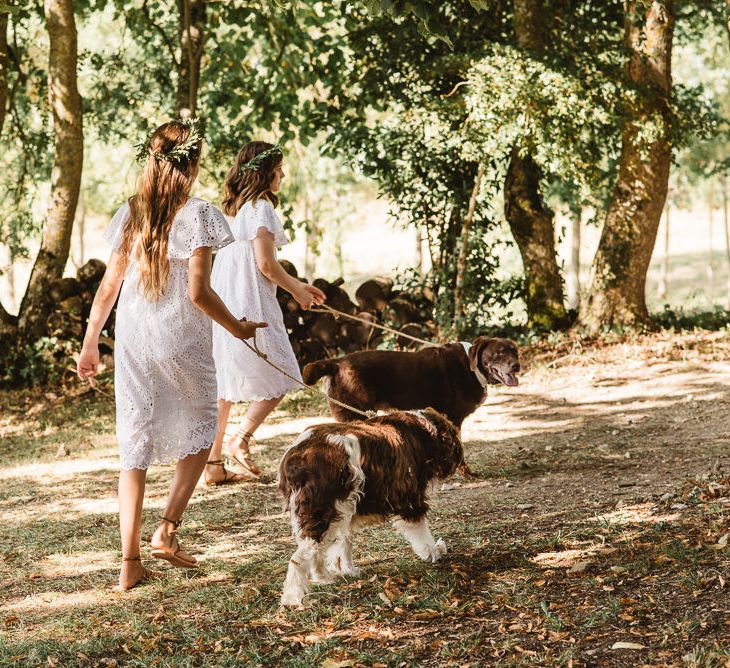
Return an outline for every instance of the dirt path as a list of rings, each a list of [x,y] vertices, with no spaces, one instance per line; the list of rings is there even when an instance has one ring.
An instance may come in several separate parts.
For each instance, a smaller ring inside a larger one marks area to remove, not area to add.
[[[468,459],[478,478],[450,480],[434,501],[431,523],[451,548],[446,560],[432,568],[418,561],[388,528],[368,529],[357,537],[354,557],[364,570],[359,578],[317,588],[306,611],[278,611],[277,601],[292,543],[271,479],[279,456],[293,436],[322,417],[282,415],[262,429],[256,455],[270,475],[263,483],[198,491],[188,513],[181,540],[197,549],[204,566],[197,572],[172,571],[161,581],[124,595],[112,590],[118,560],[112,404],[105,398],[86,396],[71,404],[61,396],[1,395],[0,466],[0,665],[144,665],[439,666],[443,665],[730,666],[730,478],[730,336],[706,335],[656,337],[586,349],[567,344],[555,354],[536,351],[519,388],[495,392],[463,427]],[[149,536],[163,503],[170,469],[151,470],[144,534]]]

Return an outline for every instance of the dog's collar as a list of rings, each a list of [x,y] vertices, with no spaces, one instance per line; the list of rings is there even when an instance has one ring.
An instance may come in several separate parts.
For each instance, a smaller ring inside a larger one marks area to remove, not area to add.
[[[482,387],[486,390],[488,385],[487,377],[482,373],[477,366],[473,371],[478,381]],[[469,352],[472,345],[470,342],[460,342],[464,350],[467,357],[467,362],[469,359]]]

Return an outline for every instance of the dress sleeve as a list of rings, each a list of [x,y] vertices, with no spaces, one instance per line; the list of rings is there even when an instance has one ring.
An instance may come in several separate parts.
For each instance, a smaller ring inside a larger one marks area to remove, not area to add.
[[[274,237],[275,246],[282,246],[290,242],[281,222],[274,208],[268,200],[260,199],[251,205],[251,208],[246,218],[246,240],[251,241],[257,237],[261,228],[268,230]]]
[[[127,201],[125,204],[119,208],[112,218],[109,224],[103,233],[103,237],[112,247],[115,252],[119,252],[121,247],[123,233],[124,227],[129,217],[129,205]]]
[[[173,223],[168,246],[168,257],[175,259],[188,259],[197,248],[206,247],[218,249],[235,241],[224,215],[214,206],[208,202],[200,200],[189,206],[190,210],[177,217]]]

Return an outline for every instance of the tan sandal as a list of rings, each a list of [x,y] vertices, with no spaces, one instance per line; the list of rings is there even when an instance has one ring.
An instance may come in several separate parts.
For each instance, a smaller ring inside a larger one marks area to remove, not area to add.
[[[226,469],[222,460],[211,460],[206,462],[206,466],[220,466],[222,469],[225,477],[220,480],[208,480],[207,476],[204,471],[205,485],[210,486],[216,486],[241,482],[250,479],[250,477],[244,474],[231,472]]]
[[[163,574],[159,571],[155,571],[142,567],[142,574],[139,579],[129,586],[127,587],[118,587],[123,591],[128,591],[137,586],[152,580],[161,578]],[[137,561],[141,561],[141,556],[137,555],[136,557],[123,557],[122,562]]]
[[[227,450],[224,454],[237,464],[244,469],[245,474],[257,480],[262,474],[262,470],[257,467],[252,461],[249,450],[249,446],[254,439],[253,433],[244,432],[236,434],[246,445],[246,452],[243,456],[235,455]]]
[[[157,546],[151,545],[151,556],[167,561],[171,566],[182,568],[198,568],[198,561],[193,557],[181,554],[182,550],[179,542],[174,535],[181,524],[183,520],[174,521],[162,516],[162,520],[174,525],[174,530],[170,532],[170,544],[166,546],[161,545]]]

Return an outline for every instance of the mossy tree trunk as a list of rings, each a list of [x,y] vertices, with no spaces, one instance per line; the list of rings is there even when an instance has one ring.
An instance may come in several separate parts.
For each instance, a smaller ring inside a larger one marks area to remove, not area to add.
[[[33,341],[44,333],[46,321],[51,305],[48,295],[48,288],[51,281],[62,276],[69,254],[72,229],[79,193],[83,159],[83,137],[81,100],[77,86],[77,36],[72,0],[45,0],[44,10],[49,39],[49,60],[48,79],[49,101],[53,119],[54,161],[51,178],[51,191],[43,231],[41,245],[32,270],[28,286],[20,307],[19,324],[21,334],[25,340]]]
[[[526,288],[526,302],[529,326],[555,329],[567,326],[567,315],[564,303],[563,281],[557,261],[553,212],[544,203],[540,190],[540,171],[528,151],[516,146],[512,150],[504,187],[505,215],[522,258]],[[545,47],[545,25],[542,0],[514,0],[514,23],[515,35],[518,46],[526,52],[538,55]]]
[[[8,93],[8,70],[9,66],[8,57],[8,43],[7,39],[8,19],[8,13],[0,13],[0,137],[2,134],[6,113]],[[10,324],[13,320],[12,316],[8,313],[0,300],[0,325]]]
[[[642,94],[623,132],[619,171],[592,269],[591,284],[581,309],[580,323],[594,334],[605,328],[632,327],[646,323],[649,318],[645,298],[646,277],[667,192],[671,157],[670,141],[664,133],[652,141],[642,141],[640,135],[643,125],[667,116],[671,91],[671,53],[674,25],[672,0],[654,1],[650,3],[628,0],[626,4],[625,42],[631,53],[628,65],[628,76]]]

